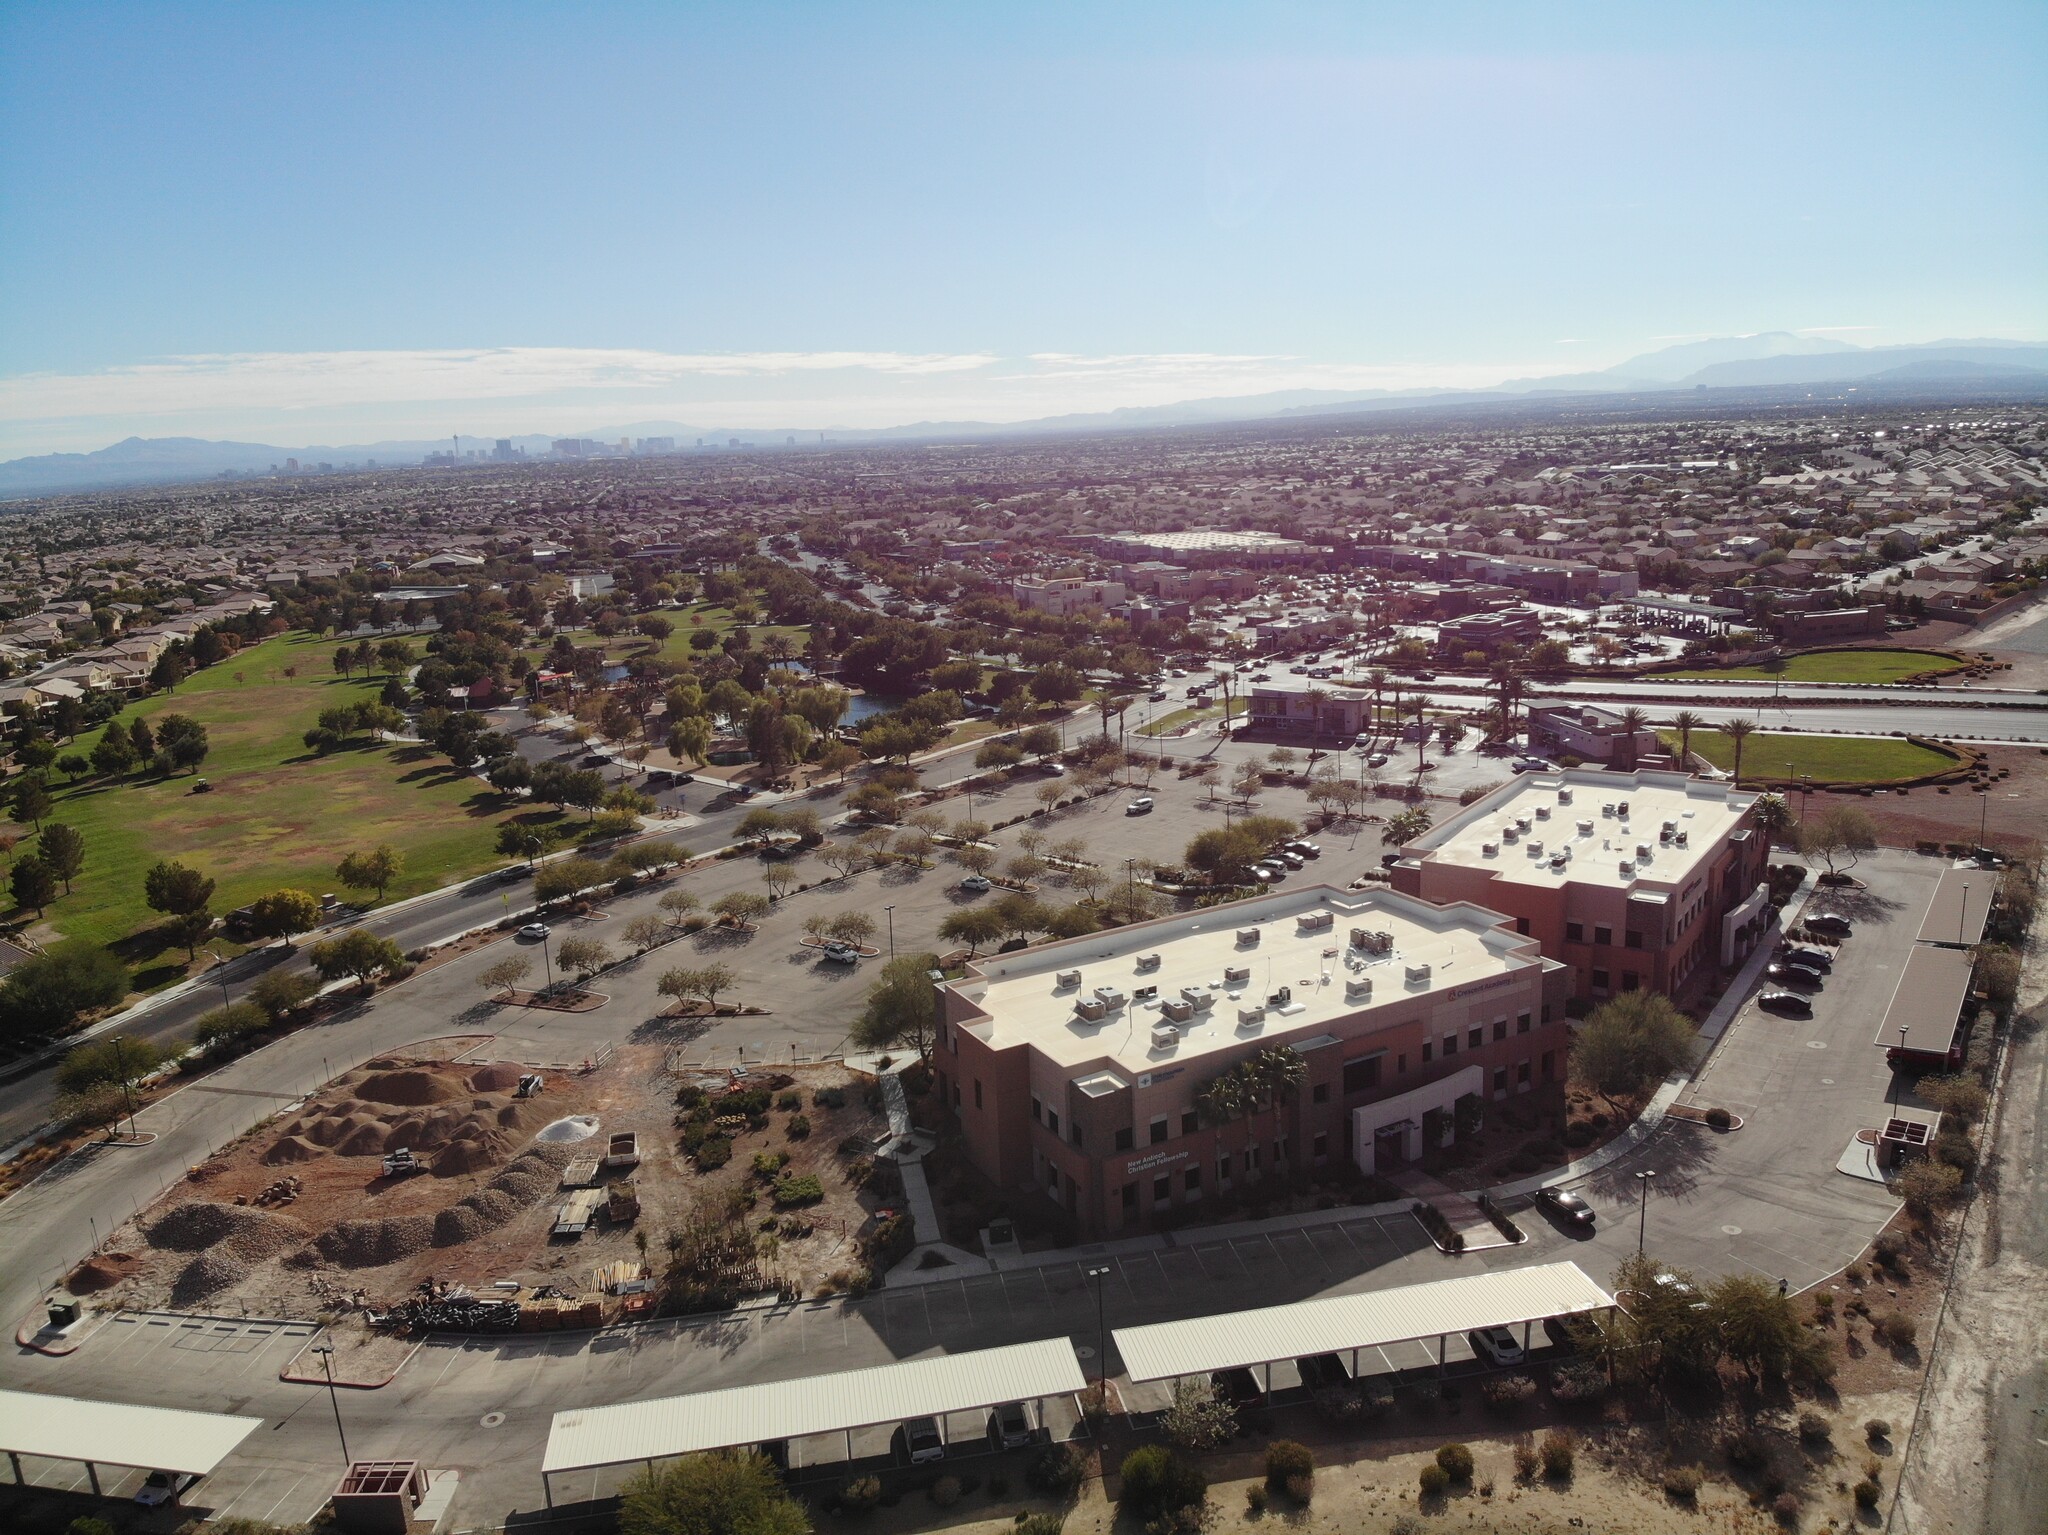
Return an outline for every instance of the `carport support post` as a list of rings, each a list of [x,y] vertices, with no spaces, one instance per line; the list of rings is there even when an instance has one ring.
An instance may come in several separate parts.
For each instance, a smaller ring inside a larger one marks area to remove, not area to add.
[[[853,1458],[851,1428],[849,1427],[844,1432],[846,1458],[850,1463]]]
[[[16,1485],[26,1485],[18,1453],[10,1450],[8,1456]]]
[[[1522,1343],[1525,1356],[1529,1350],[1531,1342],[1533,1321],[1525,1321]]]
[[[547,1507],[551,1510],[554,1508],[552,1494],[551,1473],[543,1471],[543,1483],[544,1499]]]
[[[84,1462],[92,1489],[95,1496],[103,1496],[101,1488],[94,1463],[90,1461]]]
[[[1446,1335],[1440,1334],[1438,1338],[1438,1367],[1440,1375],[1444,1372],[1445,1366]]]

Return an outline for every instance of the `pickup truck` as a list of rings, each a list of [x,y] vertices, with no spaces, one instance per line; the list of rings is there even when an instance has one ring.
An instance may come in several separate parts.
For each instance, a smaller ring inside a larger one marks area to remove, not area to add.
[[[612,1134],[609,1139],[607,1152],[602,1166],[608,1171],[636,1167],[640,1161],[636,1132],[628,1131]]]

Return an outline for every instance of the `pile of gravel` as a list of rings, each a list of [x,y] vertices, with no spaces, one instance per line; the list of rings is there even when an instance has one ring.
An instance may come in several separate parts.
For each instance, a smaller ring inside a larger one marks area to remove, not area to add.
[[[476,1191],[434,1218],[432,1241],[436,1247],[455,1246],[474,1239],[505,1224],[558,1189],[560,1168],[565,1165],[574,1146],[532,1146],[482,1189]]]
[[[423,1068],[410,1068],[370,1074],[354,1086],[355,1097],[376,1103],[403,1106],[422,1106],[444,1102],[465,1096],[468,1091],[467,1084],[460,1079]]]
[[[326,1259],[344,1268],[379,1267],[414,1255],[428,1248],[434,1233],[434,1220],[424,1214],[371,1220],[344,1221],[322,1233],[313,1244]]]
[[[180,1308],[192,1306],[242,1281],[250,1272],[249,1265],[224,1249],[216,1249],[201,1254],[185,1267],[174,1282],[170,1292],[170,1303]]]
[[[198,1252],[224,1248],[252,1261],[266,1258],[306,1239],[307,1229],[289,1218],[261,1208],[194,1201],[178,1205],[153,1222],[146,1233],[153,1247],[175,1251]]]

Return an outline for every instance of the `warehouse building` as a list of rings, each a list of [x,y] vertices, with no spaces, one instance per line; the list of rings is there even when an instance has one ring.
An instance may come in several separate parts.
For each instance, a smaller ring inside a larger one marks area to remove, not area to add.
[[[943,987],[937,1087],[958,1116],[969,1157],[1004,1189],[1036,1191],[1068,1212],[1089,1237],[1136,1229],[1275,1177],[1348,1163],[1367,1171],[1401,1165],[1453,1140],[1459,1118],[1564,1078],[1566,973],[1500,915],[1464,902],[1440,906],[1385,890],[1355,892],[1314,885],[988,958]],[[1258,1072],[1280,1045],[1299,1058],[1306,1075],[1286,1094],[1262,1092]]]

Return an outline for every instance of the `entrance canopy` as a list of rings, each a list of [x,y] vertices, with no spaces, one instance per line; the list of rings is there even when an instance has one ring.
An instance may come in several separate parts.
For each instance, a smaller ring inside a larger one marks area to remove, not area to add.
[[[1196,1377],[1216,1371],[1294,1360],[1326,1353],[1373,1348],[1499,1326],[1504,1327],[1614,1307],[1614,1298],[1568,1261],[1496,1273],[1486,1273],[1362,1294],[1323,1298],[1274,1307],[1115,1330],[1116,1346],[1133,1382]]]
[[[977,1351],[930,1357],[859,1370],[631,1403],[563,1411],[554,1416],[542,1465],[544,1476],[870,1427],[910,1419],[1079,1393],[1086,1385],[1070,1341],[1062,1338]]]
[[[0,1450],[10,1454],[201,1476],[211,1473],[264,1420],[257,1418],[101,1402],[15,1391],[0,1391]]]

